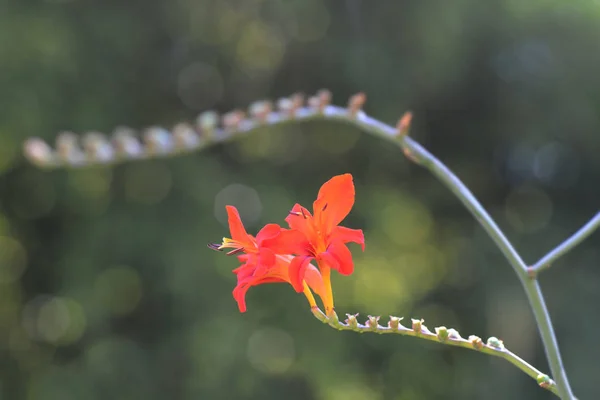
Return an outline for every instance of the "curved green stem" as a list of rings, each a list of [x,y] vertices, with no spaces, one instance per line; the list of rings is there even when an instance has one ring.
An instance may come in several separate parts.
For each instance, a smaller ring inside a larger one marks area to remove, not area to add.
[[[328,95],[309,99],[310,107],[302,107],[293,101],[280,112],[271,112],[267,106],[263,106],[253,119],[244,119],[240,113],[227,114],[223,119],[226,128],[216,128],[217,120],[212,113],[199,117],[200,136],[190,125],[177,125],[172,134],[160,128],[152,128],[144,133],[145,143],[141,144],[132,136],[121,131],[111,141],[96,133],[86,135],[82,151],[71,133],[62,135],[57,142],[58,151],[54,151],[39,139],[31,139],[25,143],[25,154],[34,164],[45,168],[68,167],[84,167],[117,163],[134,159],[172,156],[193,151],[261,129],[261,125],[280,126],[310,120],[321,120],[338,121],[358,127],[366,132],[392,142],[401,147],[409,158],[427,168],[444,184],[450,189],[478,221],[503,253],[519,278],[527,294],[542,340],[559,396],[563,399],[574,399],[563,365],[553,326],[538,283],[529,276],[527,266],[494,221],[460,179],[440,161],[415,141],[405,135],[400,130],[369,117],[355,103],[349,109],[328,105]],[[579,242],[579,237],[556,251],[559,256]],[[600,221],[596,221],[583,232],[589,234]]]
[[[600,227],[600,211],[592,219],[576,232],[542,258],[528,269],[530,276],[534,277],[542,271],[549,268],[556,260],[564,255],[578,245]]]
[[[507,349],[501,341],[494,337],[489,338],[485,344],[480,337],[472,335],[467,339],[462,338],[456,330],[443,327],[436,327],[433,332],[426,327],[423,320],[412,320],[411,328],[401,325],[402,318],[391,316],[386,327],[379,324],[380,317],[369,316],[364,324],[358,323],[356,316],[348,314],[345,322],[340,322],[335,312],[327,317],[319,308],[313,308],[312,312],[317,319],[335,329],[342,331],[352,331],[360,333],[369,332],[384,334],[399,334],[437,342],[448,345],[460,347],[503,358],[537,381],[539,385],[558,396],[558,390],[555,382],[546,375]]]

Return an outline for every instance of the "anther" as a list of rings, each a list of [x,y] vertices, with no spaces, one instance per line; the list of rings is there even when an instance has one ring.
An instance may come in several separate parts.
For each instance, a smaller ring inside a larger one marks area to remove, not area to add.
[[[296,216],[301,216],[305,219],[307,219],[307,217],[304,211],[305,210],[301,208],[301,210],[300,212],[296,211],[290,211],[289,214]]]
[[[231,255],[234,255],[240,253],[244,251],[244,248],[242,247],[231,250],[225,254],[229,256]]]
[[[221,244],[217,243],[211,243],[207,244],[207,247],[213,250],[218,251],[222,251],[221,247],[220,249]]]

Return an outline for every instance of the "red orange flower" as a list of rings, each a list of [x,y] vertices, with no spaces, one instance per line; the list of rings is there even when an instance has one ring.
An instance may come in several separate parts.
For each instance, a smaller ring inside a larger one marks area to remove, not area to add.
[[[232,248],[228,255],[241,254],[237,257],[243,264],[233,272],[237,275],[237,284],[233,292],[234,297],[241,312],[246,312],[245,296],[249,288],[260,284],[278,282],[286,282],[291,283],[288,272],[291,256],[276,254],[277,249],[275,239],[280,235],[282,228],[276,224],[269,224],[262,228],[255,237],[247,233],[236,208],[232,206],[227,206],[228,221],[232,238],[223,238],[222,244],[210,244],[209,247],[216,250],[222,250],[228,248]],[[318,270],[313,266],[308,266],[305,278],[301,284],[302,288],[299,292],[304,292],[312,308],[317,306],[312,294],[311,289],[322,298],[325,294],[322,278]]]
[[[286,219],[291,229],[282,231],[273,241],[277,243],[276,247],[281,251],[296,255],[289,267],[289,275],[292,286],[300,293],[303,289],[303,282],[312,259],[316,259],[323,279],[326,291],[323,301],[327,315],[333,310],[333,298],[330,279],[331,268],[343,275],[348,275],[353,272],[354,266],[351,253],[346,244],[350,242],[361,244],[364,251],[364,236],[362,230],[351,229],[338,226],[349,213],[354,204],[355,198],[355,191],[352,177],[349,173],[333,177],[320,188],[317,198],[313,204],[313,214],[299,204],[295,205]]]

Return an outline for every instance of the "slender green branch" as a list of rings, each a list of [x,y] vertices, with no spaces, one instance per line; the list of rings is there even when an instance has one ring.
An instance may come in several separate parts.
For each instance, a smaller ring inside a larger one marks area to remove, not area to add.
[[[363,325],[357,321],[358,314],[354,315],[348,314],[344,323],[340,321],[335,313],[327,317],[319,308],[313,308],[312,312],[317,319],[335,329],[342,331],[346,330],[360,333],[371,332],[382,334],[397,334],[414,337],[477,351],[490,355],[503,358],[537,381],[539,385],[558,396],[558,392],[556,384],[549,376],[543,373],[507,349],[501,340],[491,336],[484,344],[482,339],[474,335],[469,336],[468,339],[462,338],[457,330],[444,327],[436,327],[433,332],[428,329],[423,320],[412,319],[412,324],[410,328],[401,324],[402,318],[391,316],[387,325],[383,326],[379,324],[380,317],[369,316]]]
[[[600,211],[587,223],[571,236],[543,257],[537,262],[527,269],[531,277],[536,277],[539,272],[549,268],[555,261],[573,249],[594,232],[600,225]]]
[[[478,221],[500,249],[518,276],[526,292],[535,317],[558,393],[563,400],[574,398],[565,372],[551,320],[538,284],[529,277],[526,265],[497,225],[464,184],[440,161],[415,141],[406,135],[410,123],[403,118],[396,128],[369,117],[361,109],[365,95],[353,96],[347,109],[329,105],[330,95],[326,90],[308,100],[309,107],[304,107],[300,95],[279,101],[279,111],[273,112],[269,102],[255,103],[249,110],[251,118],[245,119],[245,113],[238,111],[224,115],[221,120],[222,129],[217,126],[219,121],[215,113],[204,113],[197,120],[195,125],[178,124],[171,133],[161,128],[153,127],[143,133],[143,143],[139,142],[130,129],[119,128],[110,139],[98,133],[87,133],[82,140],[83,148],[79,146],[76,136],[71,133],[62,133],[57,139],[56,150],[51,149],[42,139],[33,138],[24,143],[25,156],[33,163],[44,168],[71,167],[84,167],[111,164],[137,159],[174,156],[182,153],[196,151],[216,143],[233,139],[261,129],[261,125],[280,126],[310,120],[323,120],[336,121],[352,125],[374,135],[392,142],[401,147],[408,158],[426,167],[453,192]]]

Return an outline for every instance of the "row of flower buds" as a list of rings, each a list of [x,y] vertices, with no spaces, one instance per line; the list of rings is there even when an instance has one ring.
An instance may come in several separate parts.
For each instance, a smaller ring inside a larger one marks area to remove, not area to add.
[[[436,340],[441,342],[454,341],[458,343],[468,344],[475,349],[480,350],[485,347],[499,351],[505,350],[503,342],[495,337],[490,337],[485,344],[481,338],[471,334],[468,339],[463,339],[457,330],[443,326],[435,328],[433,333],[425,324],[423,319],[411,319],[412,324],[410,328],[401,324],[403,317],[390,316],[387,325],[379,325],[380,316],[368,316],[363,325],[357,320],[358,314],[347,314],[347,319],[343,322],[340,321],[335,313],[329,317],[317,316],[319,319],[337,329],[342,330],[350,330],[358,332],[373,332],[382,334],[389,333],[400,333],[411,336],[417,336]]]
[[[351,97],[346,108],[331,106],[331,93],[327,90],[321,90],[314,96],[309,97],[306,101],[303,95],[297,94],[278,100],[275,111],[271,101],[260,101],[251,105],[247,112],[236,110],[225,114],[220,117],[216,112],[210,111],[200,114],[194,124],[179,123],[170,131],[156,126],[145,129],[139,136],[133,129],[126,127],[117,127],[110,137],[99,132],[89,132],[80,137],[72,132],[63,132],[58,135],[54,150],[41,138],[30,138],[24,144],[24,154],[29,161],[40,167],[49,168],[65,166],[77,167],[101,164],[110,164],[128,160],[171,156],[182,153],[194,151],[211,143],[224,140],[236,133],[247,132],[263,124],[272,125],[294,119],[306,119],[311,117],[354,118],[364,117],[362,110],[367,97],[361,92]],[[397,135],[406,135],[410,122],[410,113],[406,113],[397,126]]]
[[[347,330],[361,333],[368,332],[372,332],[382,334],[393,333],[423,338],[428,340],[437,341],[447,344],[484,352],[490,354],[506,358],[512,355],[505,347],[502,340],[495,337],[489,337],[485,343],[479,336],[471,335],[466,339],[462,338],[458,331],[454,329],[441,326],[435,328],[433,333],[425,324],[423,319],[411,319],[411,328],[401,325],[402,317],[390,316],[387,325],[379,325],[380,316],[368,316],[363,324],[358,321],[358,314],[348,314],[345,321],[341,322],[335,312],[331,315],[327,316],[317,308],[312,310],[315,317],[323,322],[338,330]],[[547,374],[539,373],[536,378],[539,386],[549,390],[555,389],[555,383]]]

